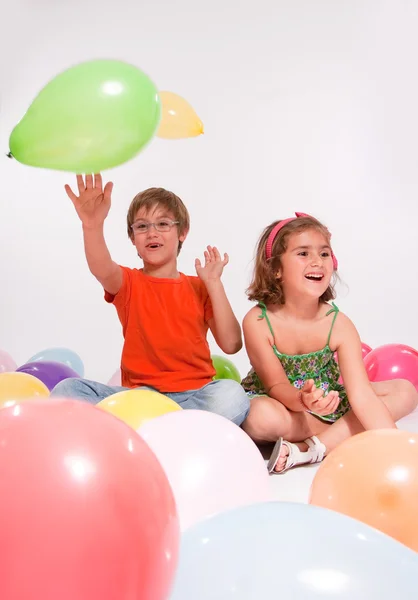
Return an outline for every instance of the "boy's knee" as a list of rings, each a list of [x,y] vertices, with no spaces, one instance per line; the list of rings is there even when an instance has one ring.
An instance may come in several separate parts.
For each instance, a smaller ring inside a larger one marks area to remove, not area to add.
[[[238,425],[241,425],[248,415],[250,407],[250,401],[245,391],[239,383],[230,379],[215,380],[211,385],[213,388],[212,393],[213,395],[212,400],[216,400],[213,404],[214,409],[216,406],[216,412]]]
[[[80,398],[80,391],[85,387],[82,379],[78,378],[67,378],[58,383],[52,390],[50,396],[57,396],[65,398]]]

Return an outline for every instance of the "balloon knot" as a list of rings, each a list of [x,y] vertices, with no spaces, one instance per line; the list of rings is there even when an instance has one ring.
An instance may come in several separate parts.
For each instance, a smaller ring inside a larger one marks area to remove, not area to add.
[[[6,155],[8,158],[13,159],[13,156],[11,152],[10,152],[7,154]]]

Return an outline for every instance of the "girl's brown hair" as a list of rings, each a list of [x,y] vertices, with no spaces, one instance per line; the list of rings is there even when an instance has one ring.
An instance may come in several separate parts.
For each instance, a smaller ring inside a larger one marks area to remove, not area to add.
[[[266,259],[266,246],[268,238],[272,230],[281,221],[275,221],[265,228],[259,239],[256,250],[255,262],[255,266],[252,280],[246,292],[250,301],[254,301],[261,302],[265,304],[276,304],[283,305],[285,302],[284,291],[280,280],[277,274],[282,267],[281,262],[281,257],[287,249],[289,237],[295,233],[301,233],[312,228],[322,233],[330,246],[330,234],[327,228],[321,223],[313,217],[299,217],[291,221],[280,229],[273,242],[272,251],[272,255],[270,259]],[[334,281],[328,287],[324,294],[320,297],[320,301],[326,302],[335,298]]]

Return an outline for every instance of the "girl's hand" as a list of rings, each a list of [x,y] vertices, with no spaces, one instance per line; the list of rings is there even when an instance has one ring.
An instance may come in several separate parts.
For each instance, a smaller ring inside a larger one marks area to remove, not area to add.
[[[324,397],[324,390],[315,386],[315,381],[311,379],[306,381],[301,391],[301,401],[305,408],[319,415],[324,416],[334,413],[338,407],[340,402],[339,393],[336,391],[331,391]]]
[[[219,280],[222,274],[224,267],[229,263],[229,257],[225,252],[223,260],[220,254],[216,247],[207,246],[207,250],[204,252],[205,262],[204,266],[201,265],[201,261],[197,258],[195,261],[196,272],[199,278],[206,283],[213,281]]]

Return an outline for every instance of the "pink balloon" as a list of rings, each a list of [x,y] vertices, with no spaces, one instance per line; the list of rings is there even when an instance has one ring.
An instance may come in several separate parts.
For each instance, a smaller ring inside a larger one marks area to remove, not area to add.
[[[0,373],[11,372],[15,371],[17,369],[17,365],[10,355],[6,352],[2,350],[0,350]]]
[[[113,375],[110,379],[107,384],[109,386],[121,386],[121,372],[120,367]]]
[[[370,381],[374,382],[398,379],[405,379],[410,381],[418,390],[418,351],[411,347],[401,344],[387,344],[374,349],[366,356],[364,361],[367,373]]]
[[[363,360],[372,350],[372,348],[366,344],[364,343],[362,343],[362,352]]]
[[[21,403],[0,410],[0,587],[2,600],[52,599],[61,600],[167,600],[175,573],[179,538],[178,517],[170,485],[157,459],[145,442],[127,425],[108,413],[85,402],[56,398]]]
[[[195,410],[185,410],[167,414],[147,422],[139,428],[138,432],[155,453],[163,468],[171,485],[177,506],[182,531],[199,521],[216,513],[244,505],[271,500],[270,482],[265,463],[258,448],[248,435],[236,425],[225,418],[210,412]]]

